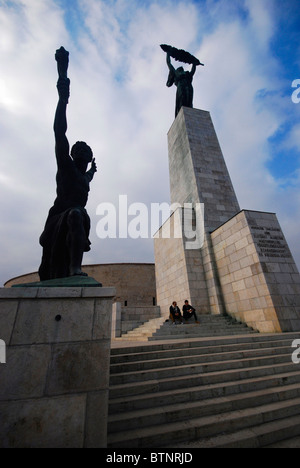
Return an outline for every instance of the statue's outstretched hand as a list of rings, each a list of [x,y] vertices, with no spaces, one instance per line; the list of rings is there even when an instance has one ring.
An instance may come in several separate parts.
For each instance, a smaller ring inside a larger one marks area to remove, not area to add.
[[[94,176],[94,175],[97,171],[97,167],[96,165],[95,158],[92,158],[91,164],[91,168],[86,172],[87,179],[88,177],[88,179],[90,183]]]

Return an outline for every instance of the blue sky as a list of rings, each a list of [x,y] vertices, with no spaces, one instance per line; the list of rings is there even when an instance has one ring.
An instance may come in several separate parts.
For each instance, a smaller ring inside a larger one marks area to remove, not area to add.
[[[86,140],[93,149],[99,168],[91,187],[88,209],[92,222],[92,251],[84,257],[84,263],[127,262],[154,262],[152,239],[99,239],[96,234],[97,206],[104,201],[118,204],[119,195],[127,194],[129,202],[158,203],[169,202],[169,187],[167,133],[174,120],[175,88],[166,88],[167,66],[159,44],[166,43],[188,50],[205,64],[194,76],[194,107],[210,111],[241,208],[276,212],[299,268],[300,265],[299,224],[300,214],[300,103],[292,102],[292,82],[300,77],[300,13],[298,0],[145,0],[10,0],[0,0],[0,139],[1,143],[0,174],[1,199],[0,214],[0,284],[12,277],[38,269],[41,253],[38,239],[55,196],[55,174],[54,141],[52,127],[57,98],[56,87],[57,74],[54,53],[62,44],[70,53],[71,96],[68,111],[68,137],[71,144],[78,140]]]

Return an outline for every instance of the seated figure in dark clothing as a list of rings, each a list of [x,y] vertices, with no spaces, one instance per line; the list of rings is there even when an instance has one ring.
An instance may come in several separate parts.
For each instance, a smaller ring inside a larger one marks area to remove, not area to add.
[[[83,253],[90,250],[89,234],[90,230],[90,219],[85,208],[88,199],[89,185],[97,169],[91,148],[85,142],[77,142],[73,147],[70,154],[69,143],[66,136],[67,125],[66,112],[69,95],[70,81],[67,77],[68,59],[68,52],[62,47],[56,53],[59,77],[57,85],[59,98],[54,121],[55,149],[57,164],[57,196],[52,207],[49,212],[45,227],[40,239],[40,243],[43,248],[43,255],[39,271],[40,281],[77,275],[87,276],[81,269]],[[88,163],[91,163],[91,168],[87,171]]]
[[[183,318],[187,321],[192,317],[194,316],[195,322],[199,324],[198,319],[197,317],[195,308],[190,305],[188,300],[185,300],[185,304],[184,304],[182,309],[183,313]]]
[[[181,323],[183,323],[183,321],[180,309],[177,305],[176,301],[173,301],[172,305],[170,307],[170,318],[173,324],[176,324],[177,320],[178,321]]]

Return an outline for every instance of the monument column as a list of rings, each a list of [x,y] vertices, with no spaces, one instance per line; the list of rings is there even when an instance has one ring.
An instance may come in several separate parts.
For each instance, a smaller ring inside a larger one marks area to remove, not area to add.
[[[168,134],[169,165],[170,181],[171,203],[201,203],[205,204],[204,213],[204,223],[206,231],[212,231],[237,213],[240,209],[218,140],[209,112],[190,108],[182,107]]]
[[[203,276],[206,282],[209,301],[208,308],[211,313],[219,314],[225,312],[222,293],[209,233],[211,232],[237,213],[240,209],[239,205],[209,112],[192,108],[182,107],[168,134],[169,164],[170,181],[171,203],[191,203],[195,206],[198,202],[203,204],[204,243],[201,250]]]
[[[209,112],[192,108],[182,107],[172,125],[168,135],[169,164],[171,203],[177,203],[184,208],[185,204],[192,204],[194,209],[201,204],[202,219],[200,221],[203,225],[204,233],[202,245],[195,249],[187,248],[187,242],[180,243],[182,251],[180,256],[182,260],[184,273],[172,279],[171,288],[168,284],[168,270],[173,267],[171,257],[168,263],[162,240],[158,234],[155,243],[157,280],[158,300],[163,310],[167,313],[167,302],[172,302],[171,291],[178,291],[182,283],[182,278],[189,278],[186,294],[195,305],[200,313],[212,313],[219,314],[225,312],[210,236],[211,232],[237,213],[240,209],[218,140]],[[163,255],[164,259],[164,266],[162,269],[160,259]],[[169,241],[175,243],[178,250],[178,241],[173,239]],[[187,212],[183,209],[182,217]],[[166,291],[170,291],[166,299]],[[177,301],[186,299],[180,297]],[[180,269],[182,273],[182,264]],[[177,287],[174,282],[178,283]]]

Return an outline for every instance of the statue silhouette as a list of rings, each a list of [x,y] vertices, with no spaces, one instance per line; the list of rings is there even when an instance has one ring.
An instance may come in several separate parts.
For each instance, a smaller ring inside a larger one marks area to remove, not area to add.
[[[164,44],[160,46],[167,53],[167,63],[169,70],[169,74],[167,82],[167,86],[170,87],[175,84],[177,88],[176,97],[175,118],[182,106],[193,108],[193,88],[192,83],[195,72],[198,65],[203,65],[198,59],[186,51]],[[192,64],[191,71],[185,71],[182,66],[176,69],[171,62],[171,55],[176,60]]]
[[[55,115],[54,125],[55,143],[55,151],[57,163],[57,173],[56,177],[57,187],[57,196],[47,218],[44,230],[40,238],[40,243],[43,248],[43,253],[39,273],[41,281],[51,279],[60,278],[77,275],[87,276],[81,268],[83,253],[90,250],[89,234],[90,230],[90,219],[85,208],[88,199],[89,185],[97,169],[91,148],[84,142],[79,141],[72,147],[70,155],[69,143],[66,136],[67,126],[66,110],[69,97],[70,81],[67,74],[69,54],[62,46],[55,54],[59,78],[57,84],[59,98]],[[91,168],[87,171],[88,164],[91,163]]]

